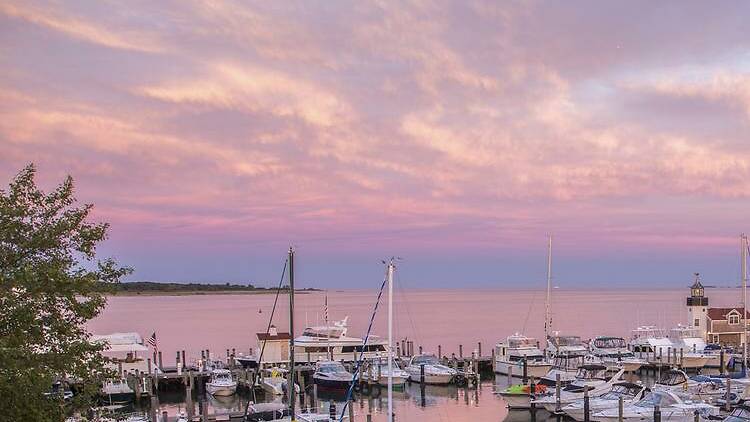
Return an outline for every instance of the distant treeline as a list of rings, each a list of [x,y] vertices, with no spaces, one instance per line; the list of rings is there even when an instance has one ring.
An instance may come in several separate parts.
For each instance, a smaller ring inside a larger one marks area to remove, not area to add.
[[[148,281],[139,281],[135,282],[125,282],[113,284],[102,285],[102,291],[108,291],[128,293],[143,292],[215,292],[219,291],[223,292],[230,291],[275,291],[277,288],[257,287],[251,284],[244,285],[227,283],[221,284],[197,283],[150,282]],[[296,289],[294,290],[315,291],[319,289],[306,288],[308,289]],[[284,285],[281,290],[288,290],[289,285]]]

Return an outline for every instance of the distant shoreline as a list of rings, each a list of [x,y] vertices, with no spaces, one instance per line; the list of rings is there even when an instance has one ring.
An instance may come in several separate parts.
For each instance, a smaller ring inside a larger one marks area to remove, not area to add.
[[[107,296],[177,296],[200,295],[236,295],[273,294],[279,291],[286,294],[289,290],[288,286],[283,286],[279,289],[275,288],[256,287],[251,284],[243,285],[226,283],[222,284],[193,283],[155,282],[141,281],[136,282],[127,282],[112,284],[101,283],[99,291]],[[305,293],[319,290],[308,288],[305,289],[295,289],[295,293]]]
[[[198,290],[190,291],[186,290],[182,291],[165,291],[156,290],[150,291],[129,291],[107,292],[106,291],[105,296],[110,297],[114,297],[163,296],[193,296],[226,295],[262,295],[275,294],[277,290],[273,289],[274,290],[254,290],[236,291],[232,290],[224,291],[202,291]],[[295,290],[295,294],[308,294],[318,290]],[[288,294],[288,289],[281,290],[281,294]]]

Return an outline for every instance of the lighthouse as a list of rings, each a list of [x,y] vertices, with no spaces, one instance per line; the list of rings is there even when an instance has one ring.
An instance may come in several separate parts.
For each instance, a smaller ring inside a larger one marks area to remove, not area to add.
[[[690,295],[687,299],[688,317],[688,326],[692,327],[698,330],[702,338],[706,339],[707,327],[707,318],[706,314],[708,307],[708,298],[704,296],[704,288],[700,282],[699,273],[695,273],[695,281],[689,290],[691,290]]]

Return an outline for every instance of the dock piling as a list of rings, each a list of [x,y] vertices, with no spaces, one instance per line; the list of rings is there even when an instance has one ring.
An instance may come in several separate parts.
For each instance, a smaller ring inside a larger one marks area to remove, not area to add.
[[[658,404],[654,406],[653,422],[661,422],[661,414],[660,407]]]
[[[348,404],[348,408],[349,422],[354,422],[354,413],[353,406],[354,404],[352,400],[350,399]]]
[[[624,408],[624,399],[621,395],[618,399],[618,422],[623,422]]]
[[[481,358],[482,356],[482,344],[480,340],[478,343],[478,357]]]
[[[587,387],[584,387],[584,399],[583,403],[584,407],[584,422],[590,422],[590,403],[589,392]]]
[[[556,377],[555,384],[556,404],[555,409],[555,413],[557,413],[561,412],[561,397],[560,399],[561,391],[561,374],[557,372]]]
[[[161,370],[163,368],[162,361],[162,351],[158,351],[158,366]]]
[[[727,377],[727,386],[725,396],[725,411],[729,412],[731,409],[731,377]]]
[[[459,344],[459,358],[463,359],[463,349],[462,344]]]
[[[442,349],[440,343],[438,346],[438,359],[442,359]]]

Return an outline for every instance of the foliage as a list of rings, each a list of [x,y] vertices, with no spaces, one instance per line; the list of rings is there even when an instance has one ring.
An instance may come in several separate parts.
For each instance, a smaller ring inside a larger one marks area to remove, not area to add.
[[[13,179],[6,190],[0,190],[0,420],[59,421],[66,410],[62,400],[44,396],[54,381],[63,378],[79,381],[80,390],[74,400],[73,407],[87,407],[98,388],[97,374],[103,376],[105,359],[100,353],[102,345],[90,344],[84,324],[102,311],[107,301],[100,287],[102,283],[113,284],[130,272],[130,268],[122,268],[112,259],[98,261],[95,247],[107,237],[108,224],[88,222],[93,205],[76,206],[73,181],[69,176],[50,193],[44,193],[37,186],[35,180],[36,168],[30,164]]]

